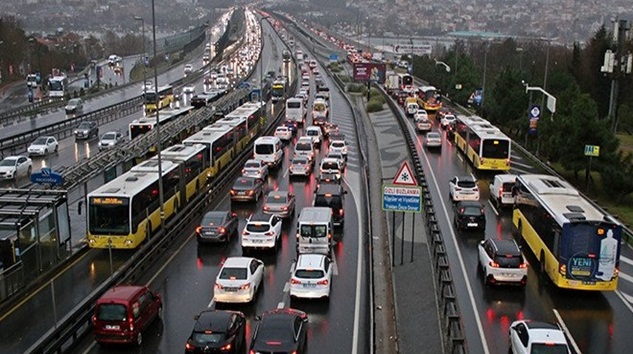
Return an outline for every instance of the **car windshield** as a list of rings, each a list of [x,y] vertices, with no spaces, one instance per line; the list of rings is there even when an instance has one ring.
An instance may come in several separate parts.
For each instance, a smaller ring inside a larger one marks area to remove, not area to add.
[[[15,166],[17,160],[16,159],[12,159],[9,158],[5,159],[0,162],[0,166]]]
[[[32,143],[35,145],[45,145],[47,140],[47,138],[45,137],[39,137]]]
[[[280,127],[276,128],[276,131],[279,132],[287,132],[288,130],[288,128],[284,126],[285,127]]]
[[[511,255],[497,255],[494,260],[496,263],[500,265],[500,267],[507,268],[519,268],[522,262],[522,257],[519,255],[515,255],[509,254]]]
[[[72,99],[68,101],[68,105],[76,105],[80,103],[80,100],[78,99]]]
[[[321,164],[322,169],[332,170],[330,169],[337,169],[339,168],[338,163],[331,161],[326,161]]]
[[[326,237],[327,235],[327,229],[326,225],[301,225],[300,230],[300,235],[303,237]]]
[[[192,336],[192,340],[196,346],[202,346],[215,344],[219,344],[224,341],[225,335],[224,333],[216,332],[211,333],[199,332],[195,332]]]
[[[248,223],[246,226],[246,230],[250,232],[261,233],[269,231],[270,227],[270,225],[269,224],[261,223]]]
[[[311,129],[306,131],[306,135],[311,136],[317,136],[319,135],[319,131],[318,131],[314,129]]]
[[[295,277],[299,278],[308,279],[316,279],[323,278],[325,274],[322,270],[310,269],[299,269],[295,271]]]
[[[298,142],[295,147],[295,150],[304,151],[308,151],[312,150],[312,145],[311,143],[303,142]]]
[[[274,151],[274,146],[271,144],[259,144],[255,146],[255,153],[258,154],[272,154]]]
[[[204,226],[210,225],[208,226],[220,225],[224,222],[224,218],[222,216],[218,215],[205,215],[203,219],[201,224]]]
[[[440,137],[441,136],[437,133],[430,133],[428,134],[427,135],[427,139],[439,139]]]
[[[78,129],[89,129],[91,128],[91,124],[87,122],[83,122],[79,125]]]
[[[116,134],[114,133],[106,133],[103,137],[102,139],[105,140],[115,140],[116,138]]]
[[[341,148],[345,146],[345,143],[340,141],[334,141],[336,142],[332,142],[331,146],[335,147],[336,148]]]
[[[301,102],[297,102],[289,101],[287,103],[287,108],[295,109],[297,108],[301,108]]]
[[[261,165],[260,164],[258,161],[250,161],[245,163],[245,168],[252,168],[259,169]]]
[[[295,165],[303,165],[307,164],[307,159],[304,159],[296,158],[292,160],[292,164]]]
[[[333,209],[334,210],[338,210],[343,208],[340,196],[336,196],[336,195],[331,196],[317,195],[314,202],[314,206],[320,206],[329,207]]]
[[[468,206],[464,208],[463,209],[463,215],[470,216],[478,216],[482,214],[480,208],[476,206]]]
[[[266,201],[266,203],[273,204],[286,204],[287,202],[287,197],[282,195],[276,195],[274,196],[267,196]]]
[[[126,321],[126,306],[119,304],[102,304],[98,306],[97,315],[97,319],[104,321]]]
[[[240,188],[242,189],[247,188],[251,188],[253,185],[253,181],[249,179],[241,178],[243,179],[238,179],[234,184],[234,188]]]
[[[473,181],[468,180],[464,181],[458,181],[457,185],[462,188],[472,188],[476,187],[476,183]]]
[[[221,272],[219,276],[219,279],[231,280],[243,280],[247,279],[247,269],[245,268],[227,267],[223,267]]]

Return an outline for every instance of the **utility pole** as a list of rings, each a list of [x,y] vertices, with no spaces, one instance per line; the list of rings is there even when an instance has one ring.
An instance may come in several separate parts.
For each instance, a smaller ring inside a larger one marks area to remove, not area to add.
[[[617,112],[617,107],[619,91],[619,79],[626,75],[631,73],[633,68],[633,55],[630,53],[624,53],[625,47],[625,41],[629,33],[630,28],[626,20],[621,20],[613,19],[614,26],[613,35],[613,44],[612,49],[608,49],[605,53],[603,66],[600,71],[611,76],[611,87],[609,105],[608,118],[612,123],[612,130],[614,134],[617,132],[618,119]]]

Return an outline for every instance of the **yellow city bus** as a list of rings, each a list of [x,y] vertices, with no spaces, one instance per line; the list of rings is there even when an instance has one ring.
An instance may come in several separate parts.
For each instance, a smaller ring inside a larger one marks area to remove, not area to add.
[[[506,171],[510,170],[511,158],[511,139],[486,120],[477,116],[457,116],[455,126],[455,142],[459,150],[463,152],[467,159],[471,161],[476,169],[483,170],[487,170]]]
[[[215,177],[219,171],[230,163],[235,153],[235,149],[236,141],[233,133],[234,128],[227,125],[214,125],[208,126],[184,140],[183,144],[187,146],[192,146],[197,144],[201,144],[207,147],[208,153],[209,166],[206,174],[208,179]]]
[[[155,231],[161,226],[158,167],[158,162],[152,159],[143,162],[122,175],[100,187],[88,195],[88,231],[87,238],[89,247],[96,248],[132,249],[137,247]],[[181,204],[180,184],[185,182],[179,178],[182,173],[182,165],[166,160],[161,162],[164,213],[166,219],[172,216]]]
[[[567,182],[555,176],[522,174],[517,177],[513,192],[515,199],[512,219],[518,235],[529,247],[539,263],[541,274],[548,277],[557,287],[569,289],[601,291],[616,291],[618,281],[622,226],[610,216],[583,197],[578,191]]]
[[[212,126],[225,125],[238,128],[234,130],[236,141],[235,153],[238,154],[259,134],[260,128],[260,119],[263,115],[262,102],[248,102],[231,112],[221,119],[215,122]]]
[[[210,165],[208,159],[209,155],[207,146],[201,145],[186,146],[181,144],[177,144],[166,149],[161,152],[161,158],[175,163],[182,164],[184,168],[183,170],[184,174],[179,177],[184,178],[185,183],[180,185],[183,189],[180,190],[181,196],[185,196],[185,203],[189,202],[207,182],[206,172]],[[157,159],[156,155],[153,159]]]
[[[159,110],[170,106],[175,100],[173,88],[170,84],[165,86],[162,86],[157,89],[149,88],[149,91],[146,90],[144,94],[145,112],[154,112],[158,109]]]

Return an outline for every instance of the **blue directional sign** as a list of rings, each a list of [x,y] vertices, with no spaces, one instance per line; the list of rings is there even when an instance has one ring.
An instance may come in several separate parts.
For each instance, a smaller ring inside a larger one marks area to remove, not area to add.
[[[421,212],[422,205],[421,194],[422,196],[422,191],[421,187],[415,187],[391,185],[383,185],[383,210],[388,211],[396,211],[417,213]]]
[[[30,178],[32,183],[59,185],[63,183],[63,176],[60,174],[51,170],[50,168],[43,168],[38,172],[32,173]]]
[[[338,60],[338,55],[334,53],[331,53],[329,56],[329,61],[333,63],[337,62]]]

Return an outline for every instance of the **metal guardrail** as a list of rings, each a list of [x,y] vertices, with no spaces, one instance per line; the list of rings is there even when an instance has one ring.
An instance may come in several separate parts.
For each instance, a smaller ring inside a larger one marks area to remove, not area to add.
[[[453,282],[449,261],[433,203],[429,186],[424,173],[421,160],[417,151],[416,140],[412,137],[407,125],[407,121],[394,102],[380,86],[374,85],[381,92],[394,115],[396,116],[407,145],[414,171],[419,184],[422,188],[423,195],[424,214],[426,222],[427,239],[433,261],[432,265],[435,276],[437,295],[440,307],[440,313],[441,331],[444,335],[445,347],[448,353],[455,354],[467,353],[467,349],[463,323],[460,314],[456,291]]]

